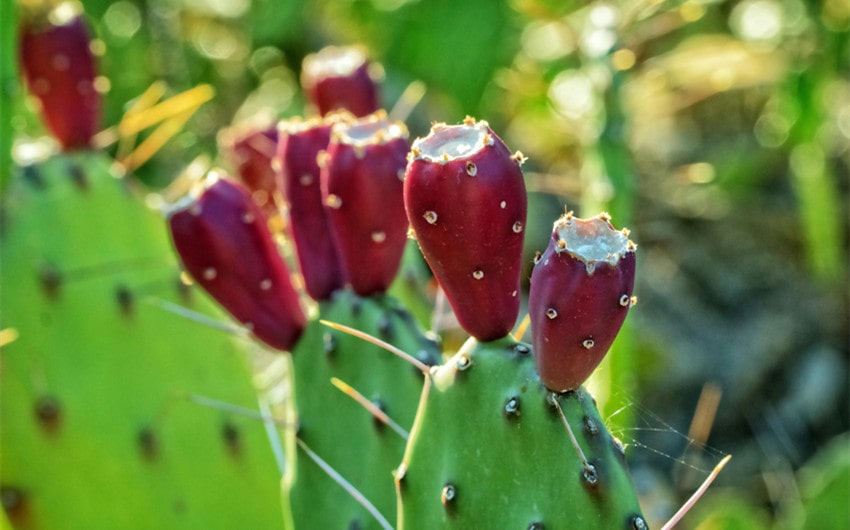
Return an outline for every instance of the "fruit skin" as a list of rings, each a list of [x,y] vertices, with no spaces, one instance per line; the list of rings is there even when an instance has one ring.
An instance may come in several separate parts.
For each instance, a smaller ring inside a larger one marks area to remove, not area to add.
[[[358,117],[364,117],[379,110],[378,86],[370,71],[370,62],[362,48],[355,46],[340,47],[329,46],[304,58],[301,80],[305,93],[321,115],[326,115],[334,111],[344,109]]]
[[[47,126],[58,140],[64,150],[69,150],[88,147],[99,126],[102,106],[101,95],[95,88],[96,67],[94,57],[89,47],[90,37],[86,24],[81,15],[75,15],[63,24],[53,24],[45,19],[42,23],[29,19],[22,24],[20,36],[20,60],[26,83],[31,93],[39,99],[43,118]]]
[[[358,295],[365,296],[386,292],[397,274],[407,239],[408,224],[403,201],[403,176],[409,147],[406,127],[401,123],[387,120],[385,113],[379,112],[353,122],[335,125],[321,174],[322,192],[335,242],[347,280]]]
[[[306,291],[313,299],[319,301],[328,299],[331,294],[345,285],[345,276],[331,231],[328,212],[324,205],[321,187],[321,169],[318,162],[318,156],[328,148],[333,125],[345,117],[336,114],[336,117],[303,121],[294,119],[278,124],[279,136],[277,151],[280,168],[277,177],[278,186],[287,204],[289,215],[289,229],[294,242],[301,273],[304,279]]]
[[[486,343],[468,342],[453,358],[430,372],[402,462],[395,474],[399,505],[398,530],[505,528],[574,528],[608,530],[632,530],[646,527],[624,457],[623,447],[606,428],[591,395],[583,388],[564,394],[555,394],[546,389],[537,376],[530,346],[508,337]],[[587,461],[594,467],[590,476],[551,401],[557,400]]]
[[[616,231],[605,214],[589,220],[578,219],[568,213],[556,222],[546,251],[538,258],[532,272],[529,299],[529,309],[536,363],[541,379],[548,388],[557,392],[575,389],[587,379],[606,354],[622,325],[630,307],[634,302],[633,293],[635,270],[635,246],[627,237],[627,231],[621,232]],[[560,229],[569,223],[578,224],[619,239],[623,247],[608,259],[589,261],[571,250],[571,246],[560,234]]]
[[[490,341],[506,336],[515,324],[520,306],[520,281],[523,239],[527,212],[527,199],[521,167],[522,154],[512,154],[485,122],[468,118],[462,125],[449,126],[442,124],[434,125],[429,136],[415,141],[408,161],[404,186],[405,205],[409,221],[425,259],[445,292],[459,322],[468,333],[482,341]],[[425,154],[431,142],[439,144],[443,141],[449,150],[458,137],[470,133],[478,136],[476,147],[463,153],[450,153],[445,156]]]
[[[289,269],[279,253],[262,212],[242,185],[224,176],[210,174],[195,193],[169,212],[168,221],[173,243],[185,268],[198,283],[237,320],[250,329],[253,335],[268,345],[279,350],[287,351],[291,349],[304,329],[306,318],[291,280]]]
[[[277,214],[277,206],[275,202],[275,197],[277,193],[277,181],[276,172],[273,168],[273,160],[277,152],[278,134],[276,125],[265,127],[257,127],[245,131],[227,130],[220,136],[223,149],[237,170],[240,180],[252,193],[253,198],[269,217]]]

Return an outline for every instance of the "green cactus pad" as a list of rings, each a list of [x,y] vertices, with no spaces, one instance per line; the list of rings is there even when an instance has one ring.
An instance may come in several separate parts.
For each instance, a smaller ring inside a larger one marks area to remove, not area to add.
[[[91,152],[59,156],[19,170],[7,193],[2,212],[0,328],[9,341],[3,346],[0,397],[3,407],[0,441],[3,447],[0,484],[5,511],[15,529],[85,528],[90,529],[185,529],[280,528],[283,522],[278,492],[280,475],[261,423],[188,402],[187,394],[197,394],[252,408],[258,404],[244,350],[232,336],[164,310],[161,302],[175,303],[223,319],[206,297],[182,285],[162,219],[110,174],[110,158]]]
[[[332,385],[331,377],[338,378],[375,403],[395,422],[407,429],[413,424],[424,378],[422,373],[405,361],[374,345],[313,320],[308,326],[293,353],[295,398],[298,415],[298,437],[366,497],[389,522],[396,517],[396,502],[392,473],[402,458],[406,440],[391,428],[377,421],[364,407]],[[298,450],[296,467],[285,478],[284,499],[290,504],[296,528],[350,529],[380,528],[377,521],[308,457],[304,451]],[[322,319],[352,327],[386,341],[430,364],[437,362],[438,350],[436,343],[425,336],[410,314],[390,296],[360,297],[349,291],[337,291],[330,301],[320,303],[320,315]]]
[[[591,396],[583,389],[555,396],[544,387],[536,373],[530,347],[507,338],[487,343],[470,342],[452,359],[431,373],[403,461],[396,474],[399,503],[399,530],[450,528],[581,529],[628,530],[646,528],[624,460],[622,445],[608,432]],[[592,466],[590,473],[582,462],[553,403],[556,398],[587,460]]]

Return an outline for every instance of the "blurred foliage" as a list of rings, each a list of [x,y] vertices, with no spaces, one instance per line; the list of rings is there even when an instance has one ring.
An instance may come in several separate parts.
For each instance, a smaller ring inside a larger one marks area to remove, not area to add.
[[[16,6],[15,2],[1,2],[0,7],[0,193],[4,189],[9,177],[11,164],[12,126],[12,112],[11,101],[18,95],[19,85],[17,81],[16,56],[17,49],[15,36]]]
[[[215,98],[199,108],[181,132],[135,173],[154,188],[166,185],[202,154],[218,164],[217,133],[234,124],[306,113],[298,84],[302,58],[327,44],[364,43],[384,70],[383,98],[388,109],[397,104],[412,81],[423,81],[428,91],[407,120],[412,136],[425,135],[431,121],[456,122],[468,114],[487,119],[508,145],[530,157],[524,169],[531,194],[527,252],[545,248],[549,224],[564,207],[588,214],[610,209],[616,224],[632,226],[646,266],[673,286],[694,291],[671,295],[680,306],[688,293],[717,305],[730,296],[743,316],[759,312],[763,287],[742,288],[731,275],[753,261],[764,267],[750,276],[774,278],[778,269],[800,273],[801,288],[824,298],[826,328],[839,330],[822,340],[837,348],[839,369],[847,369],[847,278],[850,147],[850,8],[846,0],[629,0],[584,2],[548,0],[86,0],[85,7],[99,43],[104,78],[109,80],[104,127],[115,126],[135,99],[157,81],[165,82],[166,98],[206,83],[215,89]],[[616,392],[628,395],[624,403],[648,401],[665,390],[658,383],[681,371],[669,363],[668,346],[646,329],[676,328],[688,334],[684,321],[647,322],[640,306],[595,383],[608,416],[623,407]],[[717,488],[725,497],[711,500],[689,520],[697,528],[762,528],[777,523],[778,503],[753,483],[763,470],[736,457],[730,467],[757,471]],[[665,246],[682,240],[711,249],[701,238],[716,232],[729,234],[716,242],[738,261],[730,264],[706,250],[726,284],[680,281],[684,270]],[[18,143],[44,132],[9,78],[9,2],[3,2],[3,111]],[[829,517],[844,518],[846,505],[824,494],[801,499]],[[847,414],[841,414],[828,426],[807,426],[818,442],[848,429]],[[752,240],[781,241],[781,249],[754,249],[736,236],[729,226],[748,232]],[[689,396],[670,396],[683,416],[691,415]],[[742,424],[752,423],[753,410],[726,410]],[[627,408],[612,420],[623,428],[635,423]],[[105,145],[110,154],[125,156],[128,142]],[[648,290],[650,279],[638,277],[637,291]],[[768,327],[762,342],[769,345],[777,329]],[[0,128],[0,148],[11,138]],[[841,382],[846,410],[847,376]],[[664,266],[677,274],[667,278]]]

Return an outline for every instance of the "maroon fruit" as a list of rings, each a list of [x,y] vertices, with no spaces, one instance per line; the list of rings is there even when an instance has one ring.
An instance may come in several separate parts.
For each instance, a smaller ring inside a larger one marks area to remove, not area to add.
[[[526,191],[520,165],[524,159],[520,153],[512,154],[485,122],[468,118],[460,125],[435,124],[429,135],[414,142],[407,166],[404,197],[409,220],[424,256],[444,291],[461,326],[479,341],[490,341],[506,336],[516,322],[520,305],[519,295],[523,240],[527,209]]]
[[[379,109],[377,86],[372,74],[373,68],[362,49],[356,46],[344,47],[329,46],[316,53],[308,55],[303,61],[301,80],[305,92],[320,114],[325,115],[335,110],[344,109],[359,117],[369,115]]]
[[[192,194],[169,213],[168,221],[174,245],[187,272],[221,305],[235,318],[252,331],[253,335],[270,346],[280,350],[290,350],[304,329],[306,319],[291,281],[290,273],[277,248],[261,210],[252,199],[249,191],[237,182],[211,173]]]
[[[236,168],[241,181],[249,188],[255,201],[270,216],[277,212],[277,206],[275,200],[277,193],[276,173],[272,165],[277,151],[278,132],[276,125],[266,127],[259,127],[241,131],[233,129],[226,130],[220,137],[223,150]]]
[[[288,206],[289,226],[307,292],[314,300],[325,300],[336,290],[346,285],[344,275],[329,224],[329,215],[324,205],[321,188],[321,171],[318,161],[320,154],[325,153],[330,141],[332,125],[346,119],[341,115],[336,114],[324,119],[317,118],[308,120],[293,119],[279,123],[278,159],[280,164],[278,185]]]
[[[549,389],[558,392],[575,389],[586,380],[605,355],[622,325],[628,310],[635,300],[633,293],[636,245],[629,240],[627,230],[615,231],[606,213],[586,220],[567,213],[555,222],[551,239],[545,252],[536,259],[531,278],[529,305],[534,351],[538,371],[543,382]]]
[[[22,25],[20,37],[20,60],[29,91],[39,99],[43,118],[49,128],[61,144],[64,150],[89,147],[99,125],[101,110],[101,96],[95,88],[96,66],[90,47],[90,37],[85,23],[80,15],[71,11],[66,2],[57,7],[43,20],[36,21],[28,20]]]
[[[398,270],[406,242],[408,225],[403,202],[403,182],[406,157],[409,147],[407,140],[408,133],[404,124],[388,120],[384,112],[379,112],[352,122],[335,124],[321,174],[323,198],[329,213],[329,220],[347,280],[357,294],[364,296],[384,292],[391,284]]]

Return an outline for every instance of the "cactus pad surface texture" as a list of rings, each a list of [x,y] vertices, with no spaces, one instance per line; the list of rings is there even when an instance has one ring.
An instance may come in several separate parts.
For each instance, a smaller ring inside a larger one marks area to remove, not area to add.
[[[583,529],[627,530],[646,528],[625,462],[622,444],[609,434],[592,398],[583,387],[571,392],[556,395],[546,389],[537,375],[530,346],[508,337],[487,343],[469,342],[450,361],[431,373],[403,461],[396,474],[400,511],[398,529],[472,528]],[[586,465],[572,443],[554,403],[556,398],[590,468]]]
[[[423,383],[423,374],[405,361],[379,347],[313,320],[308,326],[293,352],[293,363],[299,438],[363,494],[388,521],[395,521],[396,499],[392,475],[402,458],[406,442],[405,438],[389,426],[379,422],[365,408],[331,384],[331,377],[341,380],[372,402],[406,431],[413,423]],[[320,303],[320,318],[352,327],[391,343],[415,356],[427,364],[435,364],[438,358],[438,346],[423,334],[411,315],[389,294],[362,298],[349,290],[339,290],[328,300]],[[295,471],[285,479],[285,501],[290,504],[296,528],[380,528],[376,520],[307,456],[304,451],[298,450]]]
[[[1,253],[0,327],[9,338],[2,347],[2,411],[0,484],[5,512],[15,529],[53,529],[274,528],[282,526],[278,469],[261,423],[194,404],[184,398],[190,393],[207,396],[254,409],[257,401],[244,348],[231,336],[163,309],[162,302],[173,303],[223,319],[204,295],[180,283],[177,263],[167,239],[161,216],[147,208],[127,184],[110,173],[111,159],[97,152],[76,152],[19,169],[4,198]]]

